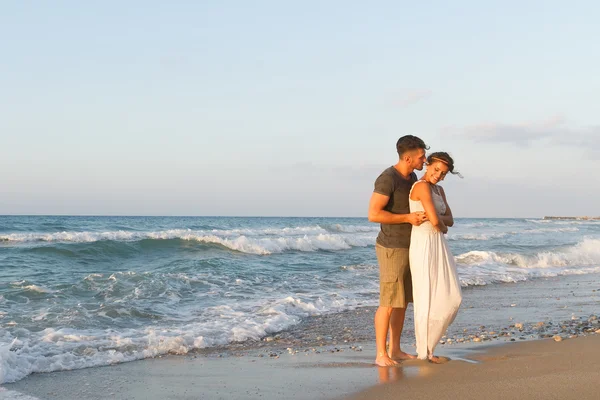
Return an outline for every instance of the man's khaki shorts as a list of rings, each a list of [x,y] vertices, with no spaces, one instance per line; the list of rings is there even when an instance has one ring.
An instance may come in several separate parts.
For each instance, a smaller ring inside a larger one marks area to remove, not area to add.
[[[399,308],[406,308],[409,302],[413,302],[412,287],[412,282],[409,263],[409,249],[399,248],[386,248],[376,243],[376,255],[379,263],[380,279],[380,306]]]

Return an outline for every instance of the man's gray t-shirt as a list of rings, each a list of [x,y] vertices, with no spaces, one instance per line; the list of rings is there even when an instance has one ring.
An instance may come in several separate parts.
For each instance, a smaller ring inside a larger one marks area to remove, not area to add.
[[[412,172],[408,180],[402,177],[402,175],[392,166],[382,172],[380,176],[376,179],[374,186],[374,192],[387,196],[390,198],[383,210],[396,214],[409,214],[409,194],[413,184],[417,181],[416,173]],[[381,224],[381,229],[377,239],[377,243],[387,248],[409,248],[412,225],[409,223],[401,224]]]

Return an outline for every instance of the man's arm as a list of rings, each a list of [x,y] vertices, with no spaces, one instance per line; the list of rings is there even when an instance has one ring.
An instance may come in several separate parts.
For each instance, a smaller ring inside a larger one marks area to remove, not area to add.
[[[373,192],[369,205],[368,218],[370,222],[373,222],[387,224],[397,224],[408,223],[418,226],[428,219],[427,218],[424,213],[396,214],[383,210],[388,203],[390,197],[379,193]]]

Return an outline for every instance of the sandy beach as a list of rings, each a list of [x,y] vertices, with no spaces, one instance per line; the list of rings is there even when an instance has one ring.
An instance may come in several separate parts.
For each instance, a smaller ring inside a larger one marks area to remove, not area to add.
[[[347,398],[348,400],[371,399],[490,399],[562,399],[599,399],[598,384],[600,380],[600,334],[557,342],[551,339],[511,344],[490,349],[486,352],[472,357],[477,363],[455,361],[442,365],[422,365],[419,369],[419,375],[413,379],[403,379],[402,374],[389,374],[391,383],[373,387]]]
[[[594,383],[600,379],[600,331],[598,285],[592,274],[537,280],[524,285],[520,284],[467,289],[463,310],[435,354],[451,358],[451,363],[435,365],[420,361],[410,361],[393,368],[380,368],[373,365],[375,351],[372,339],[372,319],[376,309],[369,307],[347,312],[311,318],[297,328],[269,336],[251,346],[247,344],[189,352],[185,355],[170,355],[105,366],[47,373],[34,373],[21,380],[0,386],[0,400],[141,399],[326,399],[404,399],[484,398],[597,399]],[[415,353],[409,314],[403,345],[404,350]],[[556,342],[554,336],[560,336],[562,341]]]
[[[598,399],[597,383],[600,379],[600,334],[557,341],[552,339],[488,345],[471,343],[441,350],[439,354],[451,357],[452,361],[440,366],[421,361],[408,361],[395,368],[377,368],[372,363],[372,349],[368,346],[362,351],[324,351],[319,353],[289,354],[273,358],[250,356],[236,357],[172,356],[105,367],[33,375],[22,381],[4,386],[4,391],[0,390],[0,399],[231,399],[393,399],[397,398],[412,399],[504,399],[508,397],[522,399]]]

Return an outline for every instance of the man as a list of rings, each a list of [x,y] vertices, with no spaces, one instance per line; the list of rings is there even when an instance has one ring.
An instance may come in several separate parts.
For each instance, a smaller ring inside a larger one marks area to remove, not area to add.
[[[412,186],[417,180],[414,170],[421,170],[426,161],[425,152],[428,147],[419,137],[408,135],[400,138],[396,145],[399,158],[398,163],[382,172],[375,182],[374,191],[370,200],[368,216],[369,221],[380,223],[381,229],[377,238],[376,251],[380,272],[380,305],[374,317],[376,341],[376,365],[387,366],[397,365],[396,361],[416,357],[401,351],[400,340],[405,318],[406,307],[412,300],[412,284],[409,263],[409,248],[412,225],[420,225],[428,219],[424,213],[409,213],[409,193]],[[386,350],[386,340],[389,329],[390,333],[389,354]]]

